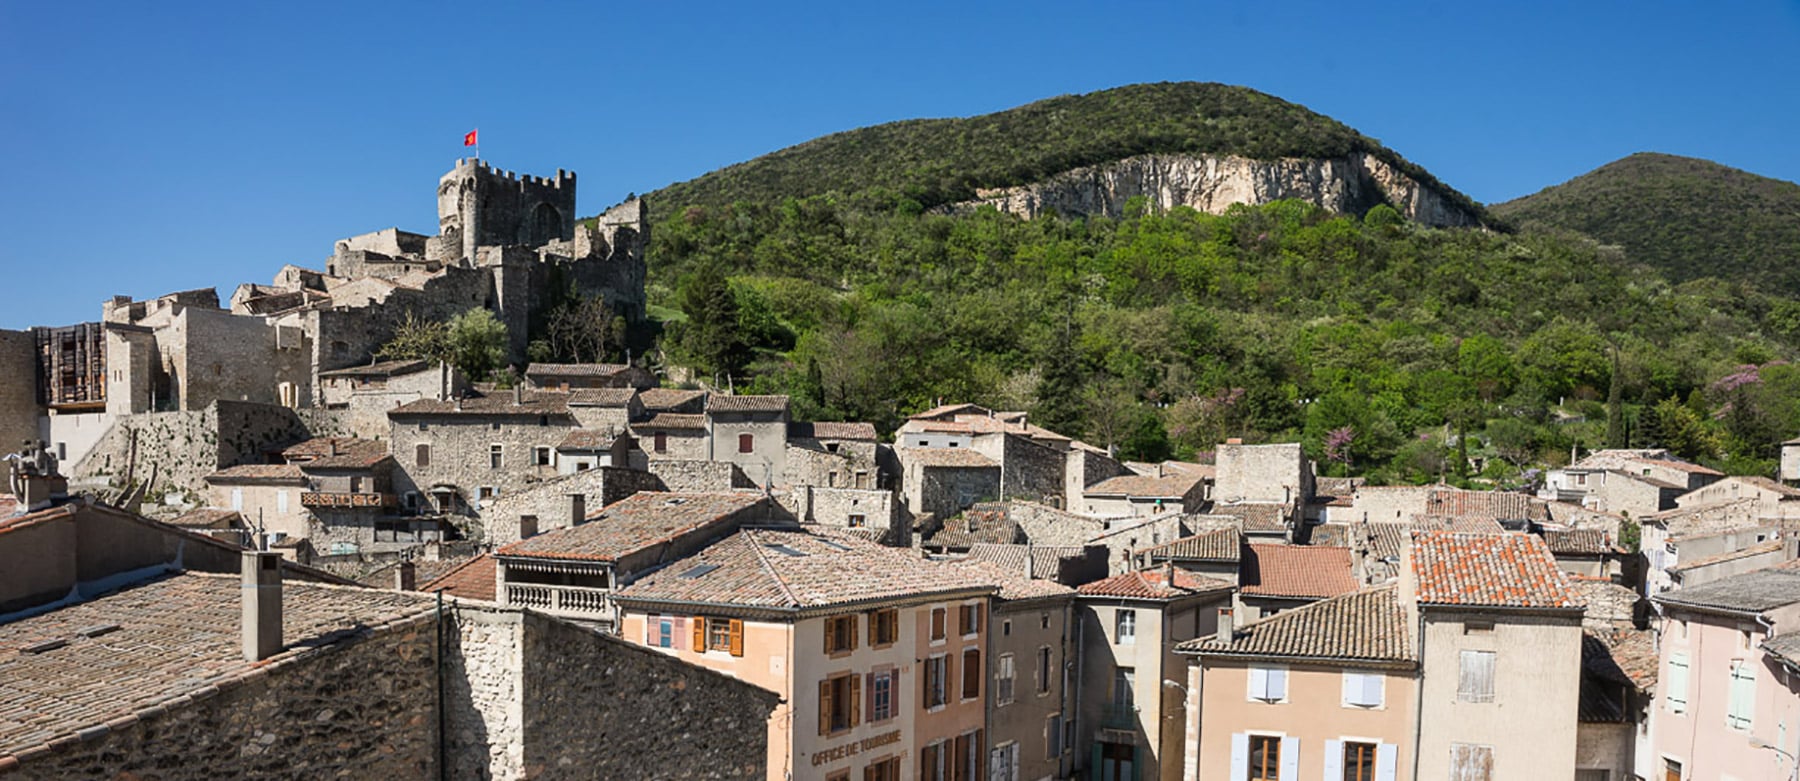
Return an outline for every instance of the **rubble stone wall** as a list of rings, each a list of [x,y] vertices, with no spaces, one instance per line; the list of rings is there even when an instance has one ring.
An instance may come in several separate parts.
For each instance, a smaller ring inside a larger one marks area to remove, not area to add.
[[[17,452],[21,443],[26,439],[35,438],[38,433],[37,418],[44,412],[38,403],[36,382],[37,368],[35,339],[31,332],[0,330],[0,454]]]

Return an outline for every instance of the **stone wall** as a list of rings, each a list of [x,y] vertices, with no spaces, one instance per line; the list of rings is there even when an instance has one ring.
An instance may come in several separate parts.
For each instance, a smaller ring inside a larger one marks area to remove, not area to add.
[[[1036,545],[1075,546],[1086,544],[1105,530],[1104,522],[1038,503],[1019,501],[1011,501],[1006,504],[1008,518],[1019,525],[1029,543]]]
[[[808,486],[871,489],[879,487],[879,468],[876,461],[876,449],[873,443],[855,443],[861,447],[848,447],[841,445],[836,453],[830,452],[815,440],[796,440],[787,446],[786,471],[781,481],[790,486]]]
[[[1312,470],[1300,444],[1237,445],[1223,444],[1216,449],[1216,486],[1212,497],[1217,501],[1230,503],[1245,502],[1269,502],[1299,504],[1309,500],[1313,493]]]
[[[724,492],[742,488],[757,488],[757,484],[733,463],[699,460],[651,459],[648,465],[649,471],[662,481],[668,491],[677,492]]]
[[[480,516],[488,544],[497,546],[520,540],[520,521],[523,516],[536,516],[538,533],[572,526],[570,493],[582,494],[584,515],[588,515],[640,491],[666,491],[663,481],[649,472],[613,467],[602,467],[542,481],[524,489],[500,496],[481,511]]]
[[[1002,454],[1002,476],[1001,497],[1042,501],[1049,500],[1063,502],[1065,453],[1021,436],[1008,435],[1003,437]]]
[[[1064,506],[1074,506],[1075,497],[1083,496],[1085,488],[1115,476],[1131,474],[1130,470],[1117,460],[1084,448],[1073,447],[1065,455],[1064,480]]]
[[[0,330],[0,454],[17,452],[22,441],[38,436],[38,418],[44,410],[38,403],[38,393],[36,384],[37,368],[35,337],[30,331]]]
[[[182,409],[198,409],[219,400],[246,401],[274,404],[282,402],[281,385],[289,384],[293,400],[311,399],[310,342],[299,327],[272,325],[262,317],[234,315],[225,311],[188,307],[175,316],[169,328],[157,331],[157,341],[166,351],[172,363],[165,367],[173,373],[179,389],[178,402]]]
[[[101,726],[99,734],[42,755],[21,757],[18,779],[184,779],[332,777],[411,779],[434,777],[438,769],[433,625],[428,618],[412,620],[256,670],[246,678],[224,681],[184,704],[142,712],[127,723]]]
[[[535,452],[542,447],[553,456],[555,448],[574,428],[570,419],[559,415],[542,419],[536,415],[480,415],[466,414],[412,415],[391,419],[391,448],[400,470],[395,479],[396,493],[417,492],[425,497],[434,485],[452,485],[460,489],[461,504],[452,510],[473,514],[481,503],[481,490],[491,488],[492,498],[500,498],[557,475],[553,464],[535,464]],[[420,464],[418,457],[420,444],[429,445],[429,464]],[[500,467],[493,466],[492,446],[500,445]]]
[[[996,500],[999,496],[1001,487],[1001,470],[994,467],[940,467],[924,468],[914,467],[914,477],[907,489],[912,510],[918,514],[932,513],[941,520],[954,515],[975,502]]]
[[[1131,519],[1114,522],[1115,526],[1104,534],[1093,539],[1090,544],[1105,546],[1108,551],[1109,571],[1114,574],[1130,571],[1136,550],[1184,538],[1191,530],[1181,513],[1171,513],[1147,519]]]
[[[864,490],[810,486],[799,486],[777,497],[782,506],[802,522],[837,528],[854,528],[881,531],[889,544],[903,544],[909,533],[893,493],[885,490]],[[851,516],[860,516],[860,523],[852,524]]]
[[[198,495],[206,491],[204,477],[226,466],[267,462],[267,454],[309,438],[309,432],[294,410],[275,405],[220,401],[203,409],[175,412],[147,413],[120,417],[80,463],[73,467],[72,478],[112,478],[115,483],[121,482],[135,455],[135,481],[152,480],[151,489],[177,489]]]

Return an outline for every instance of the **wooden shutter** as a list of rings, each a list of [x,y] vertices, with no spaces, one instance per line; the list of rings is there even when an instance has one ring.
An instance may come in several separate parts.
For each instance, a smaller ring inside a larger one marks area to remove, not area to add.
[[[1342,781],[1344,777],[1343,770],[1344,750],[1342,741],[1329,739],[1324,742],[1324,778],[1328,781]],[[1356,781],[1363,781],[1361,778]]]
[[[869,646],[873,647],[879,644],[878,630],[884,611],[875,611],[869,614],[867,642]]]
[[[862,677],[852,673],[848,678],[849,695],[846,700],[850,711],[848,723],[850,727],[854,728],[861,722],[862,687]]]
[[[730,652],[732,656],[740,657],[744,655],[743,640],[743,621],[736,619],[731,619],[729,622],[729,634]]]
[[[1379,673],[1364,673],[1363,678],[1363,704],[1372,707],[1379,707],[1383,705],[1384,701],[1385,676]]]
[[[1494,671],[1495,653],[1487,651],[1462,650],[1460,654],[1459,687],[1459,700],[1467,702],[1491,702],[1495,700],[1494,688]]]
[[[1299,781],[1298,765],[1299,753],[1299,738],[1291,737],[1281,737],[1280,744],[1279,777],[1280,781]]]
[[[707,650],[706,637],[706,620],[702,617],[695,616],[692,621],[692,647],[695,652],[703,652]]]
[[[1254,699],[1267,699],[1269,669],[1252,666],[1249,671],[1249,698]]]
[[[969,781],[966,777],[966,769],[968,761],[970,746],[969,736],[965,734],[955,737],[950,777],[958,781]]]
[[[843,618],[848,624],[848,630],[846,633],[849,645],[847,650],[854,651],[859,647],[859,633],[856,631],[858,619],[856,614],[852,614]]]
[[[1248,733],[1239,733],[1231,734],[1231,779],[1243,779],[1248,777],[1249,743]]]
[[[818,734],[822,736],[830,734],[833,717],[833,705],[831,695],[831,679],[819,681],[819,711]]]
[[[1376,759],[1376,781],[1395,781],[1397,766],[1397,748],[1396,744],[1382,743],[1377,746]]]
[[[1279,701],[1285,699],[1286,690],[1285,688],[1286,670],[1279,668],[1268,670],[1269,697],[1270,701]]]

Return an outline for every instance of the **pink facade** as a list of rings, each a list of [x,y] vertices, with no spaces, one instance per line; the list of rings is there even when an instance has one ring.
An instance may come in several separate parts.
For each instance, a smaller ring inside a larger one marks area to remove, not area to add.
[[[1658,781],[1688,779],[1734,779],[1738,781],[1794,778],[1794,757],[1800,754],[1800,675],[1762,648],[1770,634],[1755,614],[1737,616],[1669,608],[1662,630],[1657,697],[1653,708],[1649,750],[1640,756],[1640,775]],[[1795,612],[1793,606],[1766,613]]]

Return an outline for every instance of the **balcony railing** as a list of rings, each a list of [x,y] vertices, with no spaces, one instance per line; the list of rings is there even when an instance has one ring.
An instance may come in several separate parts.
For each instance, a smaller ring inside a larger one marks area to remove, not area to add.
[[[1138,725],[1138,710],[1135,705],[1114,703],[1106,706],[1102,713],[1102,726],[1107,728],[1124,729],[1135,729]]]
[[[385,493],[349,493],[301,492],[301,504],[305,507],[336,508],[382,508],[397,506],[396,495]]]
[[[510,584],[506,585],[507,604],[535,609],[549,613],[589,619],[611,619],[609,590],[597,588],[532,584]]]

